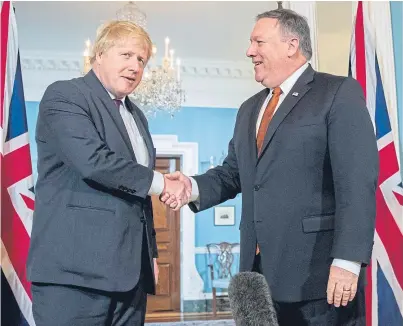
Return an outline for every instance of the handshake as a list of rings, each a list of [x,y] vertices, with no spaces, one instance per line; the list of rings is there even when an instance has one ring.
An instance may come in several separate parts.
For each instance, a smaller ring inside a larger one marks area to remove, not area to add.
[[[164,174],[164,189],[159,198],[161,202],[165,203],[169,207],[175,211],[179,210],[183,206],[189,203],[191,198],[192,190],[192,183],[189,177],[186,176],[177,170],[176,172],[169,174]]]

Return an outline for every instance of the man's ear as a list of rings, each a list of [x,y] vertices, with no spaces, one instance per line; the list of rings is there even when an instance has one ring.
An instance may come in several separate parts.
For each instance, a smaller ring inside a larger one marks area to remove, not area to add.
[[[298,51],[299,45],[299,40],[300,39],[292,37],[288,42],[288,57],[292,57]]]
[[[102,61],[102,52],[100,52],[96,54],[95,60],[98,64],[99,63]]]

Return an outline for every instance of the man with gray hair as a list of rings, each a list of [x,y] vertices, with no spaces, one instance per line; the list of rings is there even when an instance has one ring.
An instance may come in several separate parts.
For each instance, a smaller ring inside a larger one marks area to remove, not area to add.
[[[280,9],[259,14],[253,30],[247,55],[254,63],[255,79],[266,88],[245,101],[239,109],[233,137],[229,144],[228,155],[222,164],[201,175],[190,178],[178,172],[170,175],[169,179],[182,181],[192,193],[190,206],[193,211],[198,212],[219,204],[242,193],[242,218],[240,224],[241,251],[240,260],[240,271],[257,270],[264,275],[271,289],[280,325],[294,326],[309,325],[365,325],[364,273],[371,256],[375,221],[375,195],[378,172],[378,154],[374,132],[361,87],[354,79],[315,72],[308,62],[312,55],[309,27],[305,18],[290,10]],[[175,196],[171,193],[161,195],[161,200],[174,209],[179,209]]]

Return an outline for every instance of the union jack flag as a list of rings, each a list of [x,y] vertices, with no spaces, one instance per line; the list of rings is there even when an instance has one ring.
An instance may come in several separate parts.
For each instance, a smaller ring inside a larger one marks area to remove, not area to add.
[[[2,298],[1,303],[2,313],[1,324],[9,326],[35,325],[32,312],[30,284],[26,277],[26,263],[29,247],[34,205],[33,180],[26,114],[18,46],[18,38],[15,14],[10,1],[3,1],[1,5],[1,40],[0,57],[1,63],[0,80],[1,84],[0,137],[1,203],[1,274]]]
[[[352,36],[350,59],[350,73],[361,85],[366,96],[367,106],[372,118],[377,140],[380,163],[380,171],[376,196],[376,226],[372,259],[367,271],[366,306],[368,326],[386,325],[391,326],[403,326],[403,189],[396,148],[391,127],[389,112],[397,111],[397,108],[388,108],[383,86],[385,76],[381,76],[375,39],[375,31],[370,19],[370,13],[369,2],[359,2],[358,4],[354,30]],[[388,56],[388,60],[393,60],[393,47]],[[385,17],[378,14],[376,20]],[[389,21],[385,20],[384,24],[390,24],[390,17]],[[386,76],[389,78],[394,78],[394,76]],[[381,42],[387,42],[384,38]],[[387,34],[381,37],[386,38]]]

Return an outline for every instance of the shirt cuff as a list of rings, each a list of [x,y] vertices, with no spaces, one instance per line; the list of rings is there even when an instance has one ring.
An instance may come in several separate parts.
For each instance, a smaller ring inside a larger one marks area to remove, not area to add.
[[[335,259],[337,258],[333,259],[332,266],[336,266],[351,272],[359,276],[361,268],[361,263],[357,262],[340,259]]]
[[[199,191],[197,182],[191,177],[189,177],[192,185],[192,189],[191,196],[189,201],[192,202],[197,201],[199,198]]]
[[[163,175],[160,172],[156,171],[152,171],[154,172],[154,175],[151,186],[148,192],[148,195],[159,195],[163,192],[165,183]]]

